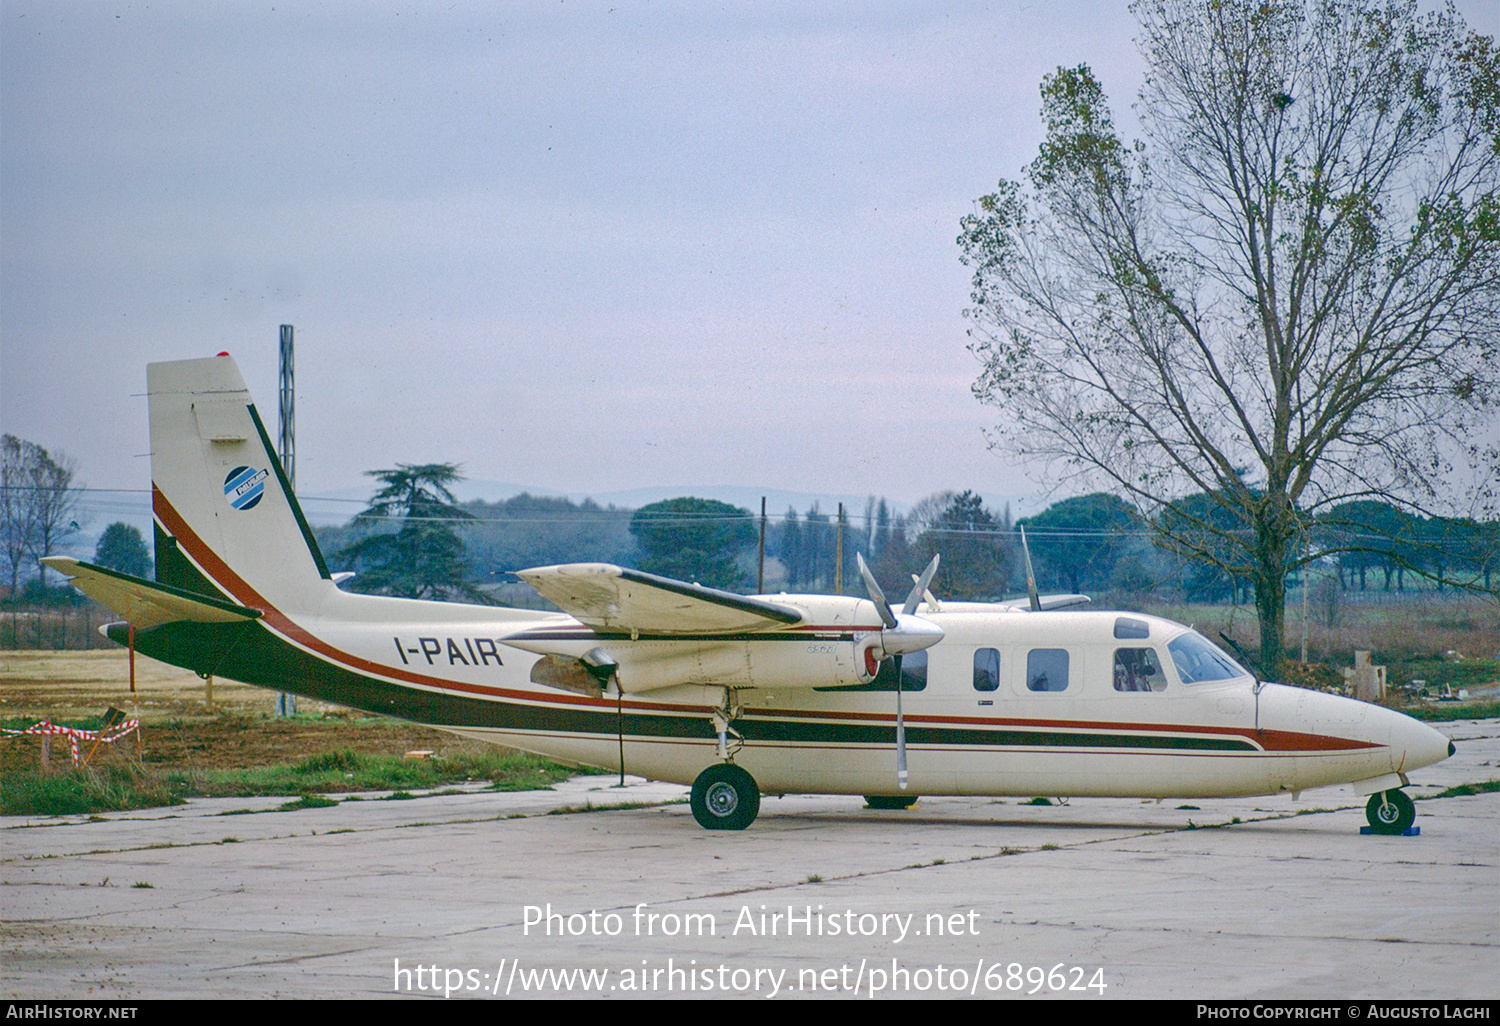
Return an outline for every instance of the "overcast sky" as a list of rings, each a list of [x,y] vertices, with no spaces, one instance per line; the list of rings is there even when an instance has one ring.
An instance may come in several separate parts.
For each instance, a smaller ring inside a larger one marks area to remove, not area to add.
[[[978,368],[963,331],[969,277],[957,258],[958,219],[1003,176],[1015,177],[1040,142],[1038,80],[1059,65],[1091,64],[1107,89],[1123,132],[1142,71],[1124,4],[998,0],[988,3],[493,3],[0,2],[0,428],[73,455],[88,486],[146,487],[145,363],[231,351],[273,427],[278,324],[296,325],[299,491],[313,495],[363,485],[362,471],[401,462],[460,462],[469,476],[585,494],[656,485],[729,483],[833,494],[883,494],[907,503],[942,487],[1015,495],[1036,489],[1021,470],[987,451],[981,429],[995,415],[969,392]],[[1464,5],[1475,28],[1494,33],[1500,4]]]

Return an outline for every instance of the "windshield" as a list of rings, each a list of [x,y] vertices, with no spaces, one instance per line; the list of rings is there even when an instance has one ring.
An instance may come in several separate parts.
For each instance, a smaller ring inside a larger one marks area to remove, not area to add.
[[[1186,684],[1231,679],[1249,675],[1247,671],[1214,645],[1198,633],[1190,631],[1169,642],[1168,648],[1181,680]]]

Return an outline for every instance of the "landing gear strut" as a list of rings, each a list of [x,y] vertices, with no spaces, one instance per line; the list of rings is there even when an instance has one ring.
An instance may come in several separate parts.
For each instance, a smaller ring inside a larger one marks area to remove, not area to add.
[[[1367,819],[1373,833],[1388,835],[1399,835],[1414,824],[1415,816],[1415,808],[1413,800],[1402,790],[1394,789],[1372,794],[1366,808]]]
[[[728,763],[719,763],[709,767],[699,774],[692,787],[690,805],[693,815],[701,827],[712,830],[744,830],[754,821],[758,813],[760,801],[760,790],[751,775],[736,765]]]

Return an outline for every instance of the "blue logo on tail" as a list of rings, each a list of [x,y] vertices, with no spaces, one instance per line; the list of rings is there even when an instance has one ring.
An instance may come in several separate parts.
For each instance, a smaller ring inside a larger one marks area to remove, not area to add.
[[[265,469],[256,469],[246,466],[240,466],[231,471],[227,476],[224,483],[224,491],[227,501],[237,510],[248,510],[257,505],[261,499],[264,491],[264,484],[270,473]]]

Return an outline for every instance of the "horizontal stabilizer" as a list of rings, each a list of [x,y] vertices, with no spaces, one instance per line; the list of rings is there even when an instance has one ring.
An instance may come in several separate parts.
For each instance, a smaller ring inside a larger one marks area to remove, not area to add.
[[[763,630],[799,623],[803,614],[793,607],[683,582],[609,564],[579,563],[520,570],[517,574],[550,601],[589,627],[599,631],[629,631],[663,635],[722,634]]]
[[[233,623],[260,618],[262,611],[210,598],[177,588],[150,581],[67,557],[49,556],[42,560],[47,566],[69,578],[74,586],[112,610],[140,630],[180,621],[207,623]]]

